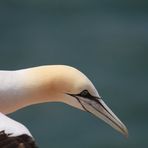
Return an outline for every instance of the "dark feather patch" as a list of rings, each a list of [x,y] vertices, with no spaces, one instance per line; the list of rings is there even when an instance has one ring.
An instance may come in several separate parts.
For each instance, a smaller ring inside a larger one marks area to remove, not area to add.
[[[35,143],[33,139],[31,139],[33,138],[25,134],[23,134],[19,136],[10,137],[11,134],[6,134],[5,131],[1,131],[0,134],[0,148],[38,148]]]

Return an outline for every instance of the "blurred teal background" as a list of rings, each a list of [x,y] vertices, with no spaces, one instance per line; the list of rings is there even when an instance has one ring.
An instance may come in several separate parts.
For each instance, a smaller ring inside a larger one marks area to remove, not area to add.
[[[27,0],[0,0],[0,69],[12,70],[48,64],[64,64],[73,66],[78,68],[86,74],[93,82],[97,88],[101,96],[103,96],[104,100],[127,126],[129,130],[129,139],[125,138],[100,120],[89,114],[60,103],[49,103],[31,106],[18,111],[9,116],[25,124],[30,130],[34,136],[40,148],[118,148],[144,148],[148,147],[148,73],[148,1],[144,0],[139,1],[125,0],[123,1],[113,0]]]

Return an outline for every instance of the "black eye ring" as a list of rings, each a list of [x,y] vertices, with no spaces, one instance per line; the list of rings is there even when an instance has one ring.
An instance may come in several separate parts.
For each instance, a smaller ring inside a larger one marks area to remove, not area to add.
[[[90,96],[90,94],[87,90],[83,90],[79,95],[82,97],[86,97]]]

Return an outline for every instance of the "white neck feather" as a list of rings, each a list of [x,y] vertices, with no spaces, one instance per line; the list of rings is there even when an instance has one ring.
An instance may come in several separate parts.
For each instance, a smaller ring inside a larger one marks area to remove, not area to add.
[[[14,111],[21,107],[23,104],[24,106],[23,93],[23,89],[22,91],[23,84],[21,78],[22,80],[21,75],[22,74],[18,71],[0,71],[0,112],[7,113],[9,113]]]
[[[23,69],[25,70],[11,71],[0,71],[0,112],[7,114],[15,111],[26,106],[33,104],[50,101],[49,97],[47,101],[47,98],[46,98],[48,94],[46,93],[47,91],[43,83],[44,77],[44,76],[40,81],[38,77],[35,76],[38,74],[33,75],[29,72],[32,72],[32,69]],[[48,83],[49,85],[49,81],[47,81]]]
[[[62,66],[42,66],[40,67],[32,68],[14,71],[0,71],[0,112],[7,114],[15,111],[26,106],[33,104],[41,103],[43,102],[58,101],[62,102],[61,101],[60,99],[64,96],[59,95],[57,88],[54,83],[58,83],[58,86],[62,91],[63,85],[63,83],[59,83],[60,82],[56,79],[59,78],[61,79],[61,75],[63,72],[65,77],[65,71],[67,74],[67,69],[69,69],[68,67]]]

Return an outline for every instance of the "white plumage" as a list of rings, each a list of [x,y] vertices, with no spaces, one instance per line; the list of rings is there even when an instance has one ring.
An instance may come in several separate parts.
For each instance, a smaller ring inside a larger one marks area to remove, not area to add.
[[[12,119],[1,113],[0,114],[0,131],[5,131],[5,133],[9,134],[10,137],[13,137],[18,136],[24,134],[28,135],[28,136],[32,137],[32,136],[28,129],[22,124]]]

